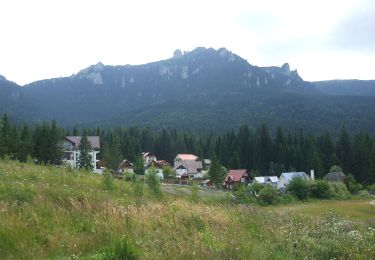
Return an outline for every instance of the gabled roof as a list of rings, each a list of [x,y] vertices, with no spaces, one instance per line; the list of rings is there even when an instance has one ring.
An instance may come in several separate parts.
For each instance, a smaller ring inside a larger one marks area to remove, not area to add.
[[[144,158],[150,156],[150,157],[155,156],[153,153],[149,152],[143,152],[141,153]]]
[[[100,137],[98,136],[87,136],[87,137],[92,149],[96,150],[100,149]],[[65,139],[69,141],[78,149],[81,141],[82,136],[65,136]]]
[[[129,160],[126,159],[122,161],[119,166],[119,170],[121,168],[134,168],[133,165]]]
[[[170,166],[170,165],[167,161],[163,160],[158,160],[156,161],[152,161],[149,166],[153,166],[159,168],[163,168],[165,166]]]
[[[236,170],[230,170],[227,175],[225,179],[225,181],[228,181],[230,179],[235,182],[237,182],[241,181],[241,179],[247,172],[247,170],[245,169],[240,169]]]
[[[269,182],[273,183],[277,183],[278,181],[278,177],[276,176],[258,176],[260,177],[255,177],[255,181],[262,184]]]
[[[309,176],[304,172],[284,172],[286,173],[282,173],[280,177],[281,179],[282,175],[287,181],[293,180],[291,179],[298,177],[304,179],[309,180]]]
[[[199,172],[197,171],[203,169],[202,162],[200,161],[186,161],[184,162],[175,162],[174,167],[176,169],[180,168],[184,168],[187,169],[188,173],[191,174],[195,174]]]
[[[176,156],[176,160],[179,159],[183,160],[184,161],[194,161],[198,159],[199,159],[196,155],[190,154],[179,154]]]

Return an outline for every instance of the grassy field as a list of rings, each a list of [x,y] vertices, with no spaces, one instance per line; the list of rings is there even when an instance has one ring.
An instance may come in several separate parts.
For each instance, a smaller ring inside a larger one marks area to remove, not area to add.
[[[84,172],[77,172],[48,166],[39,166],[8,161],[0,161],[0,259],[195,259],[361,259],[375,259],[375,231],[368,223],[372,213],[372,209],[362,211],[363,205],[355,206],[358,201],[345,201],[346,205],[340,205],[340,201],[328,201],[289,206],[265,208],[247,205],[237,205],[231,202],[230,196],[221,196],[217,194],[210,196],[206,193],[198,192],[198,197],[192,197],[194,193],[166,187],[161,198],[156,196],[143,184],[114,180]],[[343,216],[349,215],[354,221],[341,217],[340,206],[348,209]],[[329,211],[332,207],[338,212]]]
[[[281,213],[285,213],[302,214],[315,217],[322,217],[329,211],[334,211],[338,216],[361,223],[368,225],[375,228],[375,205],[370,203],[375,200],[375,196],[374,198],[357,198],[349,200],[325,200],[307,202],[288,205],[283,205],[274,207],[275,212]]]

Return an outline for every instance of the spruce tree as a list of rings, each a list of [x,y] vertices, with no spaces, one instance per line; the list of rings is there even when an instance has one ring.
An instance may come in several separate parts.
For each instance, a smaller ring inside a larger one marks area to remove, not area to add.
[[[212,159],[211,165],[209,171],[208,170],[208,175],[210,179],[215,185],[216,186],[220,185],[223,181],[225,176],[223,174],[222,168],[217,159],[216,155],[215,154]]]
[[[79,148],[80,152],[79,159],[79,169],[81,169],[83,168],[87,170],[92,171],[94,167],[93,168],[92,161],[92,156],[90,153],[90,152],[92,149],[87,136],[87,131],[85,130],[80,142]]]

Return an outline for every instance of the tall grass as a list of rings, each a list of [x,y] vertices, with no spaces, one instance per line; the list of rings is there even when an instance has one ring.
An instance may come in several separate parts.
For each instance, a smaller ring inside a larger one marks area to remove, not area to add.
[[[10,161],[0,161],[0,259],[44,259],[48,258],[69,259],[81,258],[86,259],[266,259],[336,258],[373,259],[375,255],[373,249],[375,242],[375,231],[330,214],[322,219],[269,212],[267,208],[233,205],[226,200],[221,199],[215,202],[205,199],[198,199],[187,196],[176,196],[172,194],[163,194],[163,200],[156,200],[151,189],[143,189],[143,183],[114,180],[109,189],[103,187],[103,177],[88,172],[70,171],[53,167],[19,163]]]

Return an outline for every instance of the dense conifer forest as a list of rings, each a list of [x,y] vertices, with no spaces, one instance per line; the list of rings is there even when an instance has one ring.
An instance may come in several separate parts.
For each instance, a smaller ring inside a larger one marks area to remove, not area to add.
[[[273,132],[268,129],[267,124],[255,129],[245,125],[236,130],[231,130],[223,134],[200,134],[171,130],[152,131],[148,128],[126,127],[116,127],[104,130],[99,127],[89,129],[85,129],[89,135],[100,135],[101,147],[101,163],[111,169],[116,169],[121,161],[125,158],[133,162],[137,162],[139,154],[143,151],[152,151],[158,158],[172,162],[177,153],[192,153],[202,158],[218,158],[220,164],[229,169],[246,168],[254,175],[278,175],[282,172],[292,170],[309,172],[313,168],[317,178],[323,177],[330,169],[331,165],[340,165],[346,175],[350,173],[361,183],[367,185],[375,182],[375,138],[365,133],[349,134],[343,126],[338,136],[332,136],[327,132],[319,135],[305,134],[302,130],[297,132],[287,132],[280,128]],[[55,121],[31,125],[16,125],[6,114],[1,117],[0,128],[0,158],[8,157],[15,160],[24,161],[32,159],[37,163],[52,164],[59,164],[62,153],[60,145],[63,136],[83,134],[84,129],[64,129],[56,125]]]

